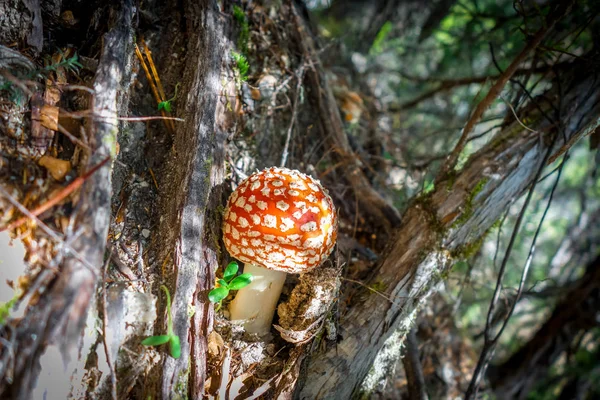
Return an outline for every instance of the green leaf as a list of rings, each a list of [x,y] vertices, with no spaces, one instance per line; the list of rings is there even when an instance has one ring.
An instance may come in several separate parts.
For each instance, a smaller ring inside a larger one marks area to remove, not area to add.
[[[220,286],[225,288],[229,289],[229,285],[228,282],[227,282],[223,279],[219,279],[218,282]]]
[[[171,335],[170,346],[170,353],[173,358],[178,359],[181,355],[181,351],[180,340],[178,336],[174,335],[172,337]]]
[[[229,289],[228,289],[224,287],[220,287],[214,289],[209,292],[208,297],[211,302],[216,303],[220,302],[221,301],[225,298],[226,298],[229,293]]]
[[[227,266],[224,272],[224,274],[223,279],[228,282],[232,280],[238,272],[239,268],[238,264],[236,262],[232,262],[227,265]]]
[[[167,101],[160,102],[158,105],[158,109],[159,111],[164,109],[167,112],[171,112],[171,102],[167,100]]]
[[[238,290],[248,285],[252,282],[253,278],[253,276],[249,273],[245,273],[238,276],[231,281],[229,285],[229,289],[232,290]]]
[[[164,344],[170,341],[172,336],[168,335],[160,335],[158,336],[154,336],[148,337],[141,342],[142,345],[147,346],[156,346]]]

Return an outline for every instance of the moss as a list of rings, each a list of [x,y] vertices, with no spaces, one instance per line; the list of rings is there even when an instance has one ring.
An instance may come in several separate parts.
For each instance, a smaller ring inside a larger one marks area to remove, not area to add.
[[[451,192],[456,181],[457,173],[455,170],[451,170],[453,171],[448,172],[447,176],[446,189],[449,192]]]
[[[483,189],[489,180],[489,178],[482,178],[475,186],[467,196],[463,210],[462,214],[457,219],[453,224],[451,228],[455,228],[459,227],[468,221],[471,217],[473,213],[473,203],[478,194],[482,192]]]
[[[185,370],[180,372],[176,383],[174,387],[173,399],[181,400],[188,399],[187,390],[188,392],[188,379],[189,373],[191,369],[191,358],[188,358],[188,368]]]
[[[474,256],[479,250],[483,244],[486,236],[487,236],[487,232],[479,238],[471,242],[458,247],[450,253],[454,259],[464,260],[468,259]]]
[[[431,193],[427,193],[429,194],[424,194],[415,199],[415,205],[418,205],[425,213],[427,217],[428,222],[431,228],[436,234],[438,238],[442,238],[445,234],[446,230],[443,224],[438,217],[437,212],[433,204],[432,205]]]
[[[497,229],[500,228],[500,227],[502,223],[502,218],[498,218],[490,227],[489,230]]]
[[[382,282],[378,280],[369,286],[369,288],[376,292],[385,292],[386,288],[387,290],[387,285]]]

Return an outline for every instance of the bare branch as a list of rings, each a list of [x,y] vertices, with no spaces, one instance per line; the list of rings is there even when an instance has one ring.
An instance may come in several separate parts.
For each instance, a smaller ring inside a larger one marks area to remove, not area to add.
[[[477,106],[464,128],[462,134],[452,152],[439,172],[437,180],[442,181],[454,167],[458,158],[466,143],[468,136],[484,113],[491,104],[498,96],[506,84],[529,54],[533,50],[540,44],[550,30],[553,29],[554,25],[569,12],[574,2],[575,1],[559,2],[558,6],[547,15],[545,23],[532,38],[532,39],[512,62],[490,89],[487,95]]]

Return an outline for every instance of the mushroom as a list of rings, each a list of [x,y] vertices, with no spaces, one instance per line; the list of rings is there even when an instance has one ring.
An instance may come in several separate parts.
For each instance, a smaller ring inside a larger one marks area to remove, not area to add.
[[[286,273],[304,273],[320,265],[331,253],[337,237],[337,215],[332,200],[319,181],[296,170],[273,167],[254,174],[244,180],[230,196],[224,216],[223,232],[225,246],[231,256],[245,263],[244,272],[253,274],[253,280],[249,285],[239,290],[235,298],[230,305],[230,317],[232,321],[243,321],[245,331],[263,336],[269,332],[276,306],[286,278]]]

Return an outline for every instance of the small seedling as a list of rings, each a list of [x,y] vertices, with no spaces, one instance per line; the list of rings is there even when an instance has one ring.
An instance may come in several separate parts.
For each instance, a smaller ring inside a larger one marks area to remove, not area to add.
[[[148,337],[142,341],[142,345],[147,346],[157,346],[169,343],[170,351],[171,356],[176,359],[180,357],[181,351],[180,340],[178,336],[174,334],[173,329],[172,319],[171,312],[171,299],[170,294],[166,286],[161,285],[161,287],[165,292],[167,300],[167,315],[168,319],[167,324],[167,334],[165,335],[152,336]]]
[[[248,78],[249,64],[245,56],[242,54],[232,51],[231,55],[235,63],[234,68],[238,73],[238,78],[240,82],[245,82]]]
[[[177,83],[175,87],[175,91],[174,96],[170,99],[163,101],[161,101],[158,105],[158,111],[163,110],[170,113],[172,108],[171,106],[177,95],[178,85],[179,87],[180,83]]]
[[[16,290],[14,295],[9,301],[5,302],[0,302],[0,326],[4,325],[4,322],[5,324],[7,318],[10,317],[10,313],[12,309],[18,300],[20,296],[20,293]]]
[[[249,273],[243,273],[236,277],[239,267],[236,262],[232,262],[227,265],[224,273],[223,278],[218,280],[219,287],[214,288],[209,292],[208,297],[211,302],[217,303],[217,307],[215,311],[217,311],[221,308],[222,302],[229,294],[230,290],[238,290],[248,285],[252,282],[253,276]]]
[[[65,69],[74,73],[78,73],[80,69],[84,67],[78,60],[78,55],[75,53],[72,57],[68,58],[63,58],[62,61],[52,63],[50,58],[47,66],[45,66],[43,70],[45,72],[56,71],[61,67]]]

